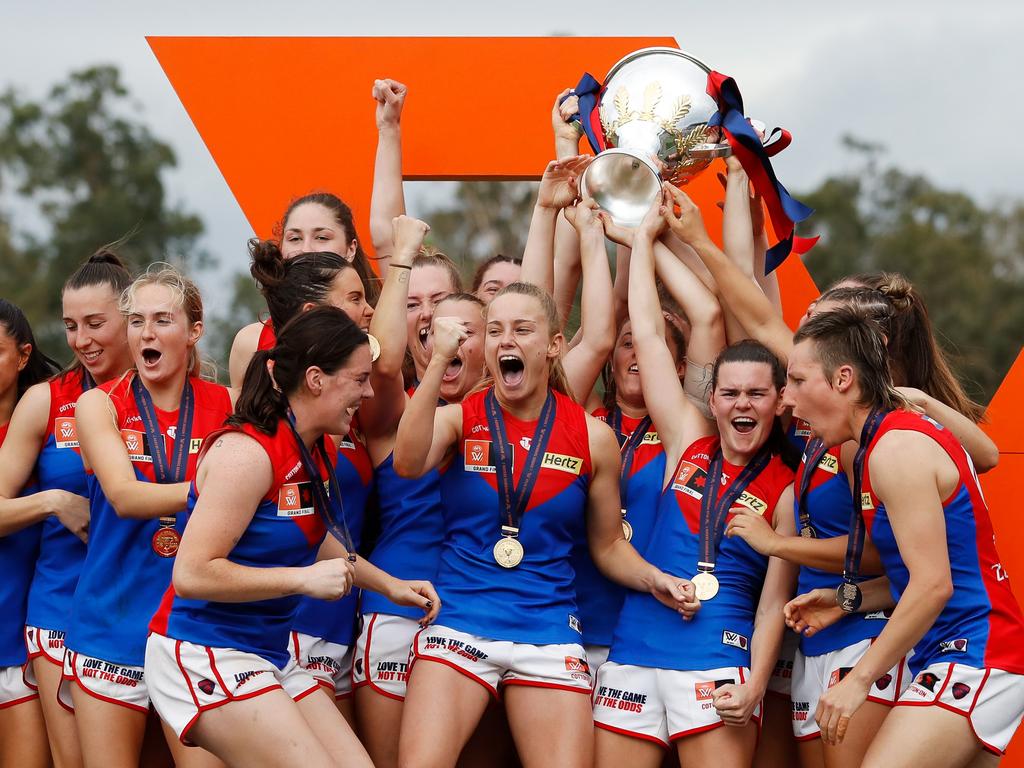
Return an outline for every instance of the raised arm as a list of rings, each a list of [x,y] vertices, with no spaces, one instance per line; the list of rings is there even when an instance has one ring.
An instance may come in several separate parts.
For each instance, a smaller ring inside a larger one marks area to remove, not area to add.
[[[665,185],[680,211],[677,216],[671,205],[666,207],[665,218],[673,234],[693,249],[712,275],[723,303],[723,308],[733,313],[748,334],[772,350],[783,362],[787,361],[792,347],[792,332],[756,283],[743,273],[713,242],[707,234],[698,208],[686,194],[671,185]]]
[[[433,323],[433,352],[422,380],[406,406],[399,425],[393,455],[393,465],[396,473],[403,477],[419,477],[440,464],[458,441],[461,434],[462,416],[461,405],[437,406],[442,378],[445,370],[457,353],[459,345],[467,338],[467,329],[459,319],[448,317],[435,317]],[[429,442],[423,438],[427,435],[431,436]]]
[[[57,517],[67,528],[84,541],[88,539],[89,509],[88,499],[68,492],[56,489],[38,492],[25,496],[19,496],[30,479],[46,434],[50,407],[50,388],[48,383],[42,383],[29,388],[16,406],[9,425],[7,435],[0,449],[0,536],[7,536],[52,516]]]
[[[605,247],[604,231],[600,220],[596,215],[596,202],[586,200],[564,210],[566,218],[579,233],[583,272],[583,290],[581,302],[581,339],[564,356],[563,364],[576,402],[585,403],[614,347],[616,330],[614,314],[608,311],[612,296],[612,284]]]
[[[654,257],[654,242],[663,224],[659,210],[663,201],[657,201],[635,233],[630,266],[628,302],[633,341],[636,352],[642,389],[649,414],[658,430],[670,467],[692,441],[709,433],[709,426],[702,415],[686,396],[679,381],[676,364],[664,340],[664,317],[662,313],[655,280]]]
[[[392,256],[368,331],[380,342],[380,354],[372,367],[371,382],[375,396],[361,405],[362,414],[361,423],[369,440],[394,435],[406,401],[402,371],[408,340],[406,309],[412,262],[421,249],[423,241],[430,227],[420,220],[402,215],[395,218],[392,223],[393,241]]]
[[[378,132],[370,213],[370,230],[372,243],[376,256],[380,260],[380,270],[383,275],[393,251],[391,227],[392,219],[405,213],[405,205],[402,181],[401,115],[408,88],[395,80],[383,79],[375,81],[372,92],[376,105],[376,121]]]
[[[575,202],[579,195],[579,178],[593,157],[575,156],[550,162],[547,166],[541,180],[523,258],[521,280],[541,287],[550,294],[554,295],[554,241],[556,222],[559,211]]]
[[[186,508],[189,482],[166,484],[138,480],[117,426],[114,407],[107,393],[97,388],[84,393],[79,399],[76,411],[76,424],[83,460],[87,468],[91,468],[100,484],[107,499],[113,507],[118,516],[126,518],[148,519],[177,514]]]

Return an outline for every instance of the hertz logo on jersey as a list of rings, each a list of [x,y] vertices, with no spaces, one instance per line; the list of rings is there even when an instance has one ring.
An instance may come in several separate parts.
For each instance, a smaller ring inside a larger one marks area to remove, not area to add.
[[[745,490],[737,500],[736,503],[745,506],[757,514],[763,516],[767,510],[767,503],[761,499]]]
[[[874,509],[874,503],[873,505],[871,494],[868,492],[861,492],[861,507],[862,511]]]
[[[821,459],[818,464],[818,468],[823,470],[832,474],[838,474],[839,466],[838,458],[831,454],[826,453]]]
[[[579,475],[582,468],[582,458],[549,452],[545,452],[540,465],[544,468],[553,469],[575,475]]]
[[[646,432],[641,443],[645,445],[657,444],[661,444],[660,438],[658,432]]]

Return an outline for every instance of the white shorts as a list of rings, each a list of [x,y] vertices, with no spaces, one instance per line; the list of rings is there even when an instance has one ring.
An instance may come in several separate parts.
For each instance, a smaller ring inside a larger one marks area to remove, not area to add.
[[[24,665],[0,667],[0,709],[12,707],[34,699],[38,699],[39,695],[36,689],[29,685],[24,672],[28,666],[28,662]]]
[[[792,717],[794,736],[800,741],[820,738],[820,731],[814,717],[821,697],[829,688],[837,684],[858,662],[871,646],[873,640],[866,639],[844,648],[828,653],[807,657],[798,649],[794,662],[792,694]],[[905,658],[872,684],[868,694],[868,700],[890,706],[894,705],[909,684],[911,675]]]
[[[936,663],[927,667],[920,672],[896,703],[900,706],[938,706],[967,717],[974,734],[985,749],[998,755],[1002,755],[1024,716],[1024,676],[992,668],[976,668],[960,664]]]
[[[65,655],[61,685],[58,690],[58,701],[66,710],[75,711],[71,695],[71,685],[76,685],[86,693],[100,700],[146,713],[149,711],[149,692],[143,667],[124,665],[87,656],[68,650]]]
[[[749,669],[736,667],[699,671],[668,670],[607,662],[599,672],[594,698],[594,722],[599,728],[666,746],[672,741],[719,727],[724,725],[713,704],[713,693],[716,688],[729,683],[742,684],[749,678]],[[754,712],[753,721],[760,723],[760,702]]]
[[[444,664],[480,683],[497,698],[499,686],[516,685],[561,689],[590,695],[593,689],[592,678],[582,645],[573,643],[537,645],[487,639],[443,626],[435,625],[419,631],[413,642],[414,661],[427,660]]]
[[[176,640],[154,633],[147,640],[145,669],[149,680],[154,707],[159,715],[175,732],[183,744],[188,744],[187,733],[203,712],[231,702],[250,698],[281,688],[296,702],[322,687],[315,679],[291,658],[283,671],[259,655],[230,649],[214,648]]]
[[[421,628],[418,622],[412,619],[386,614],[372,613],[363,617],[363,626],[356,644],[352,678],[354,687],[368,685],[379,694],[402,701],[405,697],[413,638]]]
[[[61,630],[52,630],[29,626],[25,626],[25,640],[28,653],[28,659],[42,658],[59,667],[63,668],[65,652],[64,638],[66,633]]]
[[[793,669],[795,654],[799,648],[800,636],[788,629],[784,631],[783,638],[778,657],[771,676],[767,685],[766,691],[790,699],[792,684]]]
[[[586,657],[591,673],[592,679],[596,679],[601,666],[607,662],[610,652],[610,646],[594,645],[588,644],[584,646]]]
[[[332,695],[337,699],[349,698],[353,693],[352,675],[352,665],[354,653],[354,646],[337,644],[309,635],[293,631],[291,635],[291,648],[293,656],[300,667],[306,671]]]

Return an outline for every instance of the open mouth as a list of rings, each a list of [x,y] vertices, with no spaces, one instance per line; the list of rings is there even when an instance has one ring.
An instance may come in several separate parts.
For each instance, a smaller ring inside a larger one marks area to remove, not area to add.
[[[757,424],[756,420],[746,417],[739,417],[732,420],[731,423],[734,429],[741,434],[749,434],[756,428]]]
[[[88,366],[94,364],[98,359],[102,353],[103,350],[81,353],[81,357],[84,364]]]
[[[147,367],[151,367],[157,364],[163,354],[158,350],[151,348],[143,348],[141,353],[144,363]]]
[[[499,370],[503,383],[508,386],[515,386],[521,383],[525,374],[525,365],[522,359],[514,355],[506,354],[501,354],[498,359]]]
[[[634,363],[629,366],[628,371],[629,374],[638,375],[639,371],[637,363]]]
[[[429,327],[426,326],[418,330],[418,339],[421,349],[425,349],[427,340],[429,333]]]
[[[442,382],[450,382],[457,379],[463,367],[462,359],[455,357],[448,365],[443,375]]]

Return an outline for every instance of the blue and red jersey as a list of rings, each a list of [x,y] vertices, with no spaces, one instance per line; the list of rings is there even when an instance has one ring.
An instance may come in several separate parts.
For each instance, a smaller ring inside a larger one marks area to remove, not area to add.
[[[585,411],[568,397],[555,392],[555,414],[549,440],[517,534],[526,554],[515,568],[505,569],[494,560],[493,549],[501,537],[504,518],[500,511],[494,450],[485,405],[486,390],[472,395],[462,402],[462,432],[452,460],[442,474],[441,487],[445,532],[440,568],[435,585],[444,606],[437,622],[455,629],[491,639],[535,644],[578,643],[582,640],[575,596],[575,575],[572,564],[572,548],[580,540],[585,524],[585,506],[592,469]],[[518,485],[538,423],[522,421],[505,412],[504,425],[513,460],[513,480]]]
[[[52,630],[65,630],[71,610],[73,597],[86,555],[86,545],[56,518],[50,517],[43,521],[39,555],[28,596],[28,611],[26,620],[29,625]],[[46,435],[37,460],[36,473],[41,490],[62,490],[84,497],[89,496],[86,474],[81,458],[75,417],[78,397],[83,393],[83,373],[76,371],[58,376],[49,382],[50,402]]]
[[[853,502],[848,477],[842,464],[841,447],[832,447],[826,452],[811,471],[806,500],[806,507],[812,527],[818,538],[840,537],[848,534]],[[811,637],[801,636],[800,647],[805,656],[814,656],[838,650],[879,635],[885,626],[886,616],[882,611],[868,614],[858,613],[847,614],[835,624],[819,631]],[[799,572],[797,593],[802,594],[818,588],[835,589],[843,582],[840,575],[801,565]],[[809,447],[804,452],[796,474],[795,489],[799,489],[804,475],[807,469]],[[794,503],[797,531],[801,528],[799,498]],[[860,575],[858,581],[870,580],[875,575]]]
[[[310,477],[305,470],[295,437],[283,419],[272,437],[247,424],[238,429],[259,443],[270,459],[273,469],[273,482],[256,509],[251,521],[227,557],[231,562],[248,567],[305,567],[314,563],[326,533],[326,524],[316,508]],[[290,662],[289,635],[293,627],[301,596],[293,595],[248,602],[221,602],[197,599],[185,599],[175,595],[172,586],[167,588],[163,601],[150,626],[153,631],[171,638],[216,648],[229,648],[259,655],[282,669]],[[334,468],[324,466],[317,450],[313,457],[323,478]],[[189,510],[193,509],[199,496],[193,483],[189,497]]]
[[[647,593],[629,591],[617,625],[609,659],[618,663],[654,668],[690,671],[750,665],[750,643],[757,606],[767,570],[768,558],[759,554],[738,537],[721,537],[713,570],[721,588],[714,598],[703,602],[693,620],[683,621],[679,614]],[[703,559],[700,552],[701,505],[711,458],[720,444],[717,436],[698,439],[685,450],[661,498],[657,518],[645,555],[647,561],[669,574],[690,578],[696,573],[698,561]],[[793,479],[793,473],[777,455],[750,483],[735,503],[757,513],[771,523],[780,496]],[[714,490],[717,499],[743,468],[723,461],[722,484]]]
[[[75,594],[65,641],[67,647],[81,654],[125,665],[143,666],[148,625],[171,579],[173,557],[160,556],[154,548],[153,537],[161,526],[160,519],[131,519],[119,517],[94,474],[88,473],[91,516],[89,547]],[[155,482],[152,448],[132,393],[131,382],[134,374],[128,374],[98,387],[108,393],[115,412],[115,419],[137,479],[144,482]],[[220,428],[232,411],[228,390],[222,386],[193,377],[194,411],[185,480],[193,480],[199,454],[206,436]],[[166,455],[172,456],[178,412],[154,408]],[[179,534],[183,531],[187,516],[184,508],[176,517],[175,528]]]
[[[342,498],[346,523],[354,546],[358,547],[361,541],[366,505],[372,489],[373,475],[372,464],[361,434],[354,426],[340,443],[337,454],[336,474]],[[358,590],[354,590],[340,601],[331,602],[303,596],[292,628],[296,631],[342,645],[348,645],[353,642],[356,629],[358,610]]]
[[[880,439],[891,430],[906,430],[922,433],[938,443],[959,470],[959,482],[949,497],[942,501],[949,563],[954,590],[952,596],[932,626],[916,645],[910,663],[914,673],[933,663],[956,663],[978,668],[994,668],[1024,675],[1024,619],[994,545],[994,534],[986,503],[966,453],[955,437],[938,423],[920,414],[897,410],[886,415],[866,452],[862,485],[862,508],[867,529],[880,555],[897,601],[909,583],[910,575],[902,559],[885,506],[872,489],[869,467],[871,454]]]
[[[636,449],[629,475],[625,483],[625,496],[621,499],[622,507],[627,510],[626,520],[632,529],[631,544],[643,555],[654,526],[665,470],[665,454],[656,429],[651,424]],[[589,645],[609,646],[627,590],[604,577],[592,561],[585,529],[574,550],[573,565],[576,575],[577,609],[582,623],[584,642]],[[620,442],[634,433],[643,419],[622,414]],[[595,417],[608,422],[607,409],[600,408],[592,413]]]
[[[26,662],[27,656],[24,631],[29,585],[32,577],[39,546],[42,524],[36,523],[6,536],[0,537],[0,667],[19,666]],[[6,437],[9,425],[0,425],[0,446]],[[38,489],[30,486],[24,489],[23,493],[33,493]]]

